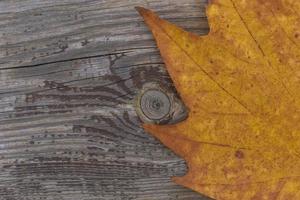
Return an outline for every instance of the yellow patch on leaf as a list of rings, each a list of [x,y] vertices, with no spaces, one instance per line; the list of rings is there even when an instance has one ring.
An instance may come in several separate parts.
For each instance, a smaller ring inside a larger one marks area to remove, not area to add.
[[[162,19],[152,12],[143,8],[137,8],[152,31],[167,67],[169,73],[181,97],[190,111],[188,119],[178,124],[161,126],[144,124],[144,128],[188,162],[189,172],[183,177],[174,178],[175,182],[215,199],[232,200],[264,199],[269,200],[300,200],[300,194],[300,17],[300,0],[213,0],[206,9],[211,31],[207,36],[199,36],[189,33]]]

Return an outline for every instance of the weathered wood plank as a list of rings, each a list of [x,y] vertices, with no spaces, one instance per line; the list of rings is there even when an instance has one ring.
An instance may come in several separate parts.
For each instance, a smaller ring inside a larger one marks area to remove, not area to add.
[[[150,33],[134,9],[134,6],[146,6],[158,11],[160,15],[189,30],[202,34],[207,32],[208,28],[204,12],[205,0],[187,0],[183,2],[178,0],[161,1],[149,0],[118,1],[114,0],[101,1],[97,0],[53,0],[49,1],[21,0],[7,1],[0,1],[0,169],[0,199],[31,199],[78,199],[82,200],[97,199],[136,199],[140,200],[159,199],[204,199],[199,195],[171,182],[170,177],[183,175],[186,171],[185,163],[148,134],[144,132],[135,111],[134,102],[136,94],[146,82],[158,82],[168,86],[172,84],[165,70],[164,65]]]

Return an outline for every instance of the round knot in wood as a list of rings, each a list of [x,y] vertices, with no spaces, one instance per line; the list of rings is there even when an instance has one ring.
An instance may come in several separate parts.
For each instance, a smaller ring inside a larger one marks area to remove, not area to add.
[[[168,115],[170,111],[171,105],[170,99],[169,98],[166,94],[159,90],[156,90],[152,89],[150,90],[146,90],[141,96],[140,101],[140,105],[141,110],[145,116],[151,120],[158,120],[162,119]]]
[[[161,87],[158,83],[146,83],[138,96],[136,105],[136,109],[138,114],[142,121],[146,123],[163,124],[173,124],[181,121],[187,118],[188,112],[186,108],[182,102],[177,95],[175,91]]]

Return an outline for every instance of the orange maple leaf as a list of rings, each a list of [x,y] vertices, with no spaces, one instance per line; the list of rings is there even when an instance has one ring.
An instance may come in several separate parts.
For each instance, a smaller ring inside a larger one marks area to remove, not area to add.
[[[300,0],[213,0],[206,9],[211,31],[207,36],[199,36],[189,33],[162,19],[152,12],[143,8],[137,8],[154,35],[169,73],[181,97],[190,111],[188,119],[178,124],[161,126],[155,125],[144,125],[145,129],[186,160],[190,171],[183,177],[174,178],[175,182],[213,198],[225,200],[275,199],[300,200],[300,100],[300,4]]]

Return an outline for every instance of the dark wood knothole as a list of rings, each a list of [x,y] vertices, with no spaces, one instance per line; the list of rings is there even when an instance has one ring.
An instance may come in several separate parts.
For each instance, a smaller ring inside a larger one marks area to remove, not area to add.
[[[146,83],[143,87],[139,94],[137,98],[136,109],[139,116],[142,121],[146,123],[161,124],[173,124],[182,121],[187,118],[188,114],[187,109],[183,103],[177,95],[177,94],[170,90],[163,87],[157,83]]]
[[[161,91],[160,90],[150,89],[151,90],[146,90],[141,96],[139,103],[141,110],[145,116],[151,120],[158,120],[162,119],[169,114],[171,106],[171,103],[169,98],[168,95]]]

